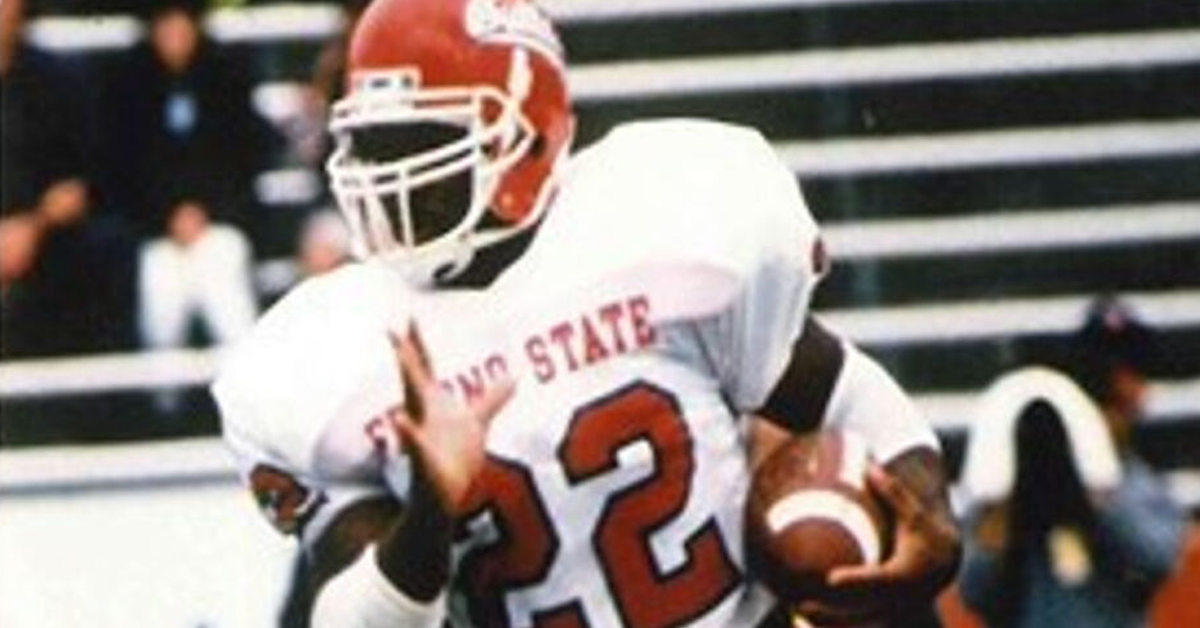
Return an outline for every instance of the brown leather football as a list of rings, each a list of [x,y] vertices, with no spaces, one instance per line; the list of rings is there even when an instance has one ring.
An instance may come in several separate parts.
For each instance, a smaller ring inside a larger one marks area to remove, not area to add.
[[[796,602],[818,595],[825,588],[826,575],[837,566],[879,562],[886,550],[888,527],[883,507],[865,483],[869,456],[865,442],[854,433],[829,427],[811,436],[794,438],[779,446],[758,468],[753,479],[746,509],[747,552],[751,573],[784,601]]]

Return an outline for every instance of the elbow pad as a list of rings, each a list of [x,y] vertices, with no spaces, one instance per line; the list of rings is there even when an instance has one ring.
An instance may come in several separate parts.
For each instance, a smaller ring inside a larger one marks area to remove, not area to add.
[[[311,628],[440,628],[446,616],[446,595],[444,591],[431,602],[425,603],[412,599],[392,585],[380,571],[376,563],[375,545],[371,543],[355,562],[326,583],[317,596],[313,609],[311,623]]]

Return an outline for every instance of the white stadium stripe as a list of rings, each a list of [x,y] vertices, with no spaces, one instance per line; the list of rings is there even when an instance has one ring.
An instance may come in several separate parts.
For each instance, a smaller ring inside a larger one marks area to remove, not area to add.
[[[322,40],[331,37],[341,30],[343,22],[340,10],[334,4],[282,4],[247,8],[218,10],[208,16],[206,22],[207,31],[218,41],[231,42],[266,41],[283,39]],[[48,16],[30,20],[27,34],[34,44],[45,49],[63,52],[78,52],[125,48],[137,42],[145,33],[139,20],[131,15],[111,14],[73,17],[65,16]]]
[[[1009,297],[1002,300],[926,302],[921,304],[826,310],[817,313],[834,329],[861,344],[876,348],[928,343],[945,343],[1001,339],[1020,335],[1069,333],[1080,325],[1093,295],[1063,295],[1033,298]],[[1148,324],[1164,330],[1200,326],[1200,291],[1194,289],[1156,292],[1137,292],[1121,294]]]
[[[1200,202],[1173,202],[1047,210],[1024,210],[1016,212],[991,212],[983,215],[887,219],[827,224],[821,230],[834,260],[944,255],[967,255],[1040,249],[1073,249],[1079,247],[1138,244],[1200,238]]]
[[[1164,122],[1126,122],[940,133],[891,137],[782,142],[776,145],[784,161],[800,175],[817,176],[852,175],[901,171],[944,170],[1057,163],[1077,164],[1084,161],[1157,157],[1200,154],[1200,119]]]
[[[154,389],[208,384],[216,372],[221,350],[209,349],[205,350],[169,350],[89,356],[19,360],[0,362],[0,398],[49,396]]]
[[[952,43],[893,44],[877,46],[813,51],[765,53],[646,61],[611,62],[576,65],[568,78],[573,95],[584,101],[676,96],[704,93],[764,90],[858,84],[906,82],[1087,71],[1101,69],[1143,69],[1149,66],[1200,62],[1200,29],[1180,29],[1137,33],[1010,38]]]
[[[323,39],[336,34],[343,26],[342,11],[335,4],[280,4],[214,11],[207,17],[207,27],[216,39],[227,42],[241,42],[286,39]]]

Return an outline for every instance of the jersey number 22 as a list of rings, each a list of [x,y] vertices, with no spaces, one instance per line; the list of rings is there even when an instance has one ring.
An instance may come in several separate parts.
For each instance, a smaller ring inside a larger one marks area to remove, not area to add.
[[[727,549],[715,518],[709,518],[683,541],[686,561],[667,572],[660,567],[651,550],[650,537],[685,511],[695,468],[691,434],[672,393],[640,380],[577,409],[558,449],[558,459],[572,487],[618,468],[617,451],[638,441],[648,444],[656,460],[653,474],[608,496],[602,513],[590,535],[612,601],[626,628],[671,628],[694,620],[724,599],[742,578]],[[550,572],[559,551],[559,541],[552,520],[527,470],[521,463],[493,456],[488,460],[479,512],[489,511],[500,537],[496,542],[475,548],[464,557],[459,573],[467,592],[473,622],[479,626],[511,626],[504,599],[507,592],[540,583]],[[590,625],[580,600],[572,600],[533,613],[534,628],[586,628]]]

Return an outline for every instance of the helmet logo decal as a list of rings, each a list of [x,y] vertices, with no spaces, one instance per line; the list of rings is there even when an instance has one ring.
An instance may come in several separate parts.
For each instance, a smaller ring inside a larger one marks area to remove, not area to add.
[[[548,17],[535,3],[522,0],[469,0],[464,13],[465,29],[471,37],[483,43],[506,43],[534,49],[544,55],[552,62],[561,66],[563,62],[563,48]]]

